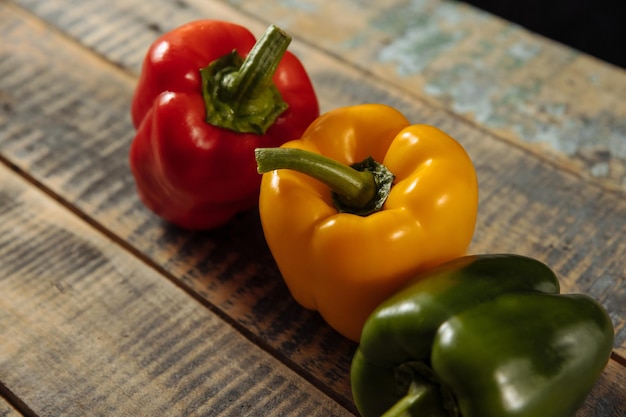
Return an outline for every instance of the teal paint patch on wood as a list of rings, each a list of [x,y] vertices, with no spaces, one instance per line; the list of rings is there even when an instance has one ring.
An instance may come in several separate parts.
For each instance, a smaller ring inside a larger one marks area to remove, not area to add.
[[[525,42],[518,42],[509,47],[507,52],[510,57],[520,66],[524,65],[529,61],[536,57],[541,50],[541,47],[538,45]]]
[[[505,65],[498,68],[488,67],[478,59],[472,63],[458,64],[435,74],[424,87],[425,92],[447,104],[454,112],[470,116],[479,123],[491,129],[507,129],[523,142],[547,145],[551,149],[579,161],[588,175],[595,178],[611,180],[626,191],[626,119],[608,110],[597,112],[586,112],[559,101],[547,101],[546,81],[537,77],[519,80],[514,84],[504,86],[495,81],[504,79],[500,73],[507,66],[511,71],[524,66],[519,63],[511,66]],[[532,48],[521,51],[516,49],[516,59],[531,59],[540,50]]]
[[[463,29],[455,29],[459,22],[468,18],[456,3],[441,3],[430,0],[412,0],[402,7],[396,7],[388,9],[374,17],[370,23],[372,27],[385,33],[391,41],[380,49],[376,57],[379,61],[384,63],[393,62],[397,64],[397,73],[401,76],[408,76],[422,72],[431,62],[455,46],[467,34]],[[470,20],[473,15],[469,15]]]
[[[463,32],[448,33],[439,31],[433,24],[428,24],[423,27],[414,27],[385,47],[379,52],[378,59],[382,62],[393,62],[397,63],[397,71],[399,75],[406,76],[422,72],[431,62],[447,50],[451,49],[455,45],[458,40],[463,38]]]

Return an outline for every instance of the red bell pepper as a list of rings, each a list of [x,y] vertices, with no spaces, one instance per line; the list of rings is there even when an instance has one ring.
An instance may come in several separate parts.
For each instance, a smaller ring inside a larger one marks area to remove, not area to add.
[[[223,21],[200,20],[191,22],[161,36],[152,44],[147,53],[133,98],[131,110],[132,120],[137,132],[130,149],[130,165],[140,198],[147,207],[164,219],[185,228],[194,229],[207,229],[223,225],[238,213],[256,207],[261,177],[257,174],[254,149],[261,147],[275,147],[300,136],[308,125],[319,116],[319,106],[312,84],[301,62],[287,50],[291,37],[273,25],[256,44],[253,35],[244,27]]]

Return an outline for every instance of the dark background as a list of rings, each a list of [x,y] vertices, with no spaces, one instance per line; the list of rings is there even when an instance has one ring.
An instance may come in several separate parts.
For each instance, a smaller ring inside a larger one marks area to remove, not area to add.
[[[532,31],[570,46],[605,61],[626,69],[626,0],[465,0],[465,2],[479,8],[518,24]]]

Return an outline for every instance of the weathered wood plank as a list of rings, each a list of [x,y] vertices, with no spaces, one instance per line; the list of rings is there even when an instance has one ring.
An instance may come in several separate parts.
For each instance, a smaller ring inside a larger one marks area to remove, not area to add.
[[[0,154],[115,235],[128,242],[154,264],[191,289],[284,359],[291,361],[305,374],[349,400],[348,368],[353,346],[330,331],[316,315],[300,309],[290,298],[267,252],[255,212],[245,214],[223,229],[204,233],[187,233],[160,222],[138,204],[126,163],[126,153],[132,134],[127,112],[134,79],[59,37],[56,33],[9,6],[0,12],[0,32],[13,43],[0,46]],[[481,215],[473,252],[515,251],[550,261],[564,277],[564,290],[589,292],[610,307],[618,332],[616,351],[623,355],[625,343],[623,270],[626,261],[618,255],[624,252],[626,206],[622,194],[582,182],[576,177],[469,124],[442,109],[421,101],[297,41],[293,46],[311,70],[324,108],[366,101],[384,102],[398,106],[413,120],[435,124],[455,135],[475,158],[482,186]],[[148,45],[132,44],[130,33],[145,31],[162,23],[157,18],[143,24],[150,15],[140,8],[127,11],[123,27],[130,31],[127,39],[117,32],[118,46],[129,60],[139,61]],[[46,3],[58,21],[66,18],[64,30],[71,34],[78,23],[68,18],[73,12]],[[96,39],[106,39],[108,12],[85,18],[101,32]],[[95,50],[104,52],[99,41],[86,42],[87,30],[76,39]],[[248,23],[259,34],[265,25],[242,15],[239,19]],[[40,81],[28,84],[29,76],[39,72],[56,83]],[[199,15],[197,9],[183,9],[182,16]],[[180,19],[178,8],[171,11],[170,22]],[[117,54],[114,41],[105,56]],[[223,16],[236,17],[231,9]]]
[[[278,23],[299,39],[323,49],[433,105],[445,107],[501,136],[611,188],[626,189],[626,104],[622,98],[626,95],[626,72],[530,32],[463,3],[443,0],[395,0],[391,2],[368,4],[365,8],[359,0],[330,1],[312,0],[306,2],[230,1],[226,2],[248,14],[259,16],[266,23]],[[222,3],[197,0],[143,4],[114,2],[113,7],[102,7],[109,2],[79,2],[59,13],[64,4],[37,0],[18,0],[19,3],[54,22],[113,60],[136,71],[140,65],[140,57],[127,51],[140,44],[148,42],[150,34],[170,29],[183,22],[200,16],[242,20],[248,20]],[[99,37],[88,21],[77,24],[78,16],[94,14],[111,23]],[[129,43],[123,47],[115,47],[116,29],[120,29]],[[136,29],[130,37],[129,24]]]
[[[177,416],[228,415],[285,415],[346,416],[351,414],[273,357],[245,338],[232,327],[138,259],[0,165],[0,370],[0,382],[39,416]]]

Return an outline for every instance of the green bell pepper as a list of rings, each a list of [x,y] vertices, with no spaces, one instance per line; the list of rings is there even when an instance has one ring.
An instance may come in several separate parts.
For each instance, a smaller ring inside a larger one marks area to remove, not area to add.
[[[571,417],[582,404],[609,360],[613,343],[614,331],[610,318],[600,304],[590,297],[579,294],[560,294],[558,279],[550,268],[537,260],[517,255],[501,254],[470,256],[455,259],[419,276],[401,291],[380,305],[367,319],[351,368],[352,387],[355,404],[363,417],[398,416],[443,417]]]

